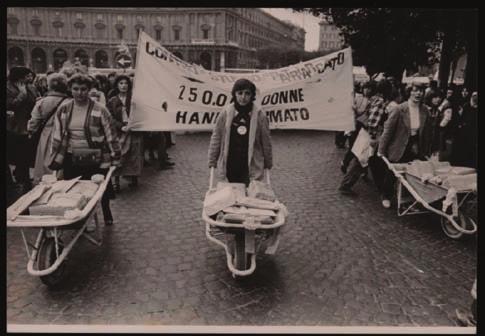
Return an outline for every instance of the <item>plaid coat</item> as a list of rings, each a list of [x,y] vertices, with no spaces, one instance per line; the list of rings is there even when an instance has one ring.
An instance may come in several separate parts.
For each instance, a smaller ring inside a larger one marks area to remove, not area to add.
[[[121,151],[116,131],[113,126],[112,117],[108,110],[100,104],[89,99],[88,108],[84,129],[88,142],[92,143],[92,148],[100,148],[102,151],[102,158],[100,168],[109,168],[110,165],[119,165]],[[70,139],[70,135],[69,126],[75,101],[71,99],[59,107],[54,117],[54,124],[51,145],[52,160],[49,168],[53,170],[58,170],[62,168],[63,163],[68,147]]]
[[[381,95],[376,95],[371,98],[370,107],[368,111],[367,130],[372,139],[377,139],[378,135],[382,134],[382,129],[385,117],[385,111],[388,103]]]

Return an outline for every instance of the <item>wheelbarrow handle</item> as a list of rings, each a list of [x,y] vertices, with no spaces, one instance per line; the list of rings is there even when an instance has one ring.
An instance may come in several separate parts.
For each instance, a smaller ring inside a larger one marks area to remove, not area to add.
[[[379,157],[381,157],[381,158],[385,163],[390,170],[391,168],[391,164],[387,158],[383,155]]]
[[[209,187],[209,191],[210,190],[214,188],[214,172],[215,168],[214,167],[210,167]],[[268,185],[271,185],[270,177],[270,173],[269,169],[264,169],[264,174],[266,178],[266,181]]]
[[[213,189],[214,181],[214,173],[215,169],[214,167],[210,167],[210,171],[209,186],[209,190]]]

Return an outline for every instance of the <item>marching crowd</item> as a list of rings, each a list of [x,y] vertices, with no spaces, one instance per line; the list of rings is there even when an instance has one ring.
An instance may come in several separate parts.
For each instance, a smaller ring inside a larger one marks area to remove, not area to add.
[[[451,165],[477,168],[477,151],[478,141],[477,134],[478,92],[469,92],[469,89],[451,84],[444,93],[438,87],[436,81],[431,81],[429,85],[414,82],[408,85],[397,83],[393,76],[376,81],[370,81],[355,85],[353,107],[355,118],[355,130],[347,132],[337,132],[335,138],[336,147],[348,148],[339,166],[344,176],[339,188],[340,192],[345,195],[355,195],[351,187],[361,178],[367,178],[368,169],[381,196],[382,204],[385,208],[390,208],[394,182],[394,177],[381,157],[386,157],[390,162],[403,163],[415,160],[427,160],[434,156],[440,161],[449,161]],[[362,164],[352,150],[361,128],[367,132],[372,155],[368,159],[368,165]]]
[[[174,144],[172,134],[168,132],[133,132],[128,128],[132,91],[132,76],[112,72],[107,76],[100,74],[89,74],[85,66],[68,64],[56,72],[51,71],[45,74],[37,75],[29,68],[22,66],[15,66],[10,69],[7,78],[7,128],[7,191],[22,194],[27,192],[40,182],[43,176],[55,173],[69,179],[80,175],[89,179],[93,173],[105,173],[111,164],[117,166],[102,202],[104,218],[107,225],[112,224],[113,220],[109,206],[109,202],[121,188],[121,177],[129,180],[128,187],[137,187],[143,166],[151,165],[160,170],[171,169],[174,165],[167,153],[167,149]]]
[[[63,67],[60,71],[38,76],[27,67],[17,66],[10,69],[7,81],[7,190],[18,186],[22,195],[51,173],[68,180],[79,176],[89,180],[93,174],[106,174],[110,166],[117,167],[101,200],[101,204],[105,225],[113,225],[113,218],[109,203],[121,189],[121,177],[129,180],[129,187],[135,188],[144,165],[155,163],[159,170],[170,169],[174,164],[167,155],[167,148],[174,145],[170,132],[133,132],[128,128],[133,85],[131,76],[116,73],[91,75],[81,66]],[[394,191],[395,176],[388,168],[384,158],[393,163],[404,163],[416,160],[428,160],[434,157],[441,161],[449,161],[451,165],[477,168],[478,135],[477,130],[478,92],[471,92],[465,87],[450,85],[444,94],[433,80],[428,87],[416,81],[406,86],[391,77],[355,85],[353,106],[355,129],[347,132],[336,132],[335,146],[347,149],[339,166],[344,176],[338,190],[345,195],[354,195],[352,188],[360,178],[367,178],[368,169],[381,196],[382,206],[389,209]],[[228,181],[248,184],[250,179],[263,179],[263,170],[272,168],[272,150],[268,120],[263,112],[253,102],[257,96],[255,84],[245,79],[240,79],[233,85],[232,94],[234,102],[226,107],[218,118],[212,134],[209,149],[209,167],[219,168]],[[368,155],[364,163],[353,149],[363,133],[367,135]],[[473,317],[457,311],[459,321],[476,321],[476,280],[472,308]]]

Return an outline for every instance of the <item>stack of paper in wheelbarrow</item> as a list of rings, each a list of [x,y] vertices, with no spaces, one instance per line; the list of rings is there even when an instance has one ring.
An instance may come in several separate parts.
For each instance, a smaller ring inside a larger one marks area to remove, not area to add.
[[[277,200],[274,192],[268,184],[260,181],[254,180],[252,180],[249,185],[248,188],[247,193],[249,197],[251,197],[263,200],[273,201]]]
[[[39,215],[64,216],[67,210],[82,210],[87,203],[95,194],[98,189],[99,185],[90,181],[81,181],[77,178],[72,180],[63,180],[52,183],[51,188],[46,192],[29,207],[29,211],[30,215]]]
[[[223,209],[235,204],[237,199],[237,195],[232,186],[228,185],[220,187],[222,188],[207,193],[203,204],[204,210],[209,217],[216,214]]]
[[[229,223],[242,223],[251,217],[256,222],[264,224],[273,224],[279,211],[285,209],[284,205],[275,200],[276,199],[273,191],[269,185],[258,181],[252,181],[246,191],[245,184],[233,183],[218,183],[218,189],[210,195],[207,196],[204,204],[204,208],[208,215],[212,215],[217,214],[217,220]]]

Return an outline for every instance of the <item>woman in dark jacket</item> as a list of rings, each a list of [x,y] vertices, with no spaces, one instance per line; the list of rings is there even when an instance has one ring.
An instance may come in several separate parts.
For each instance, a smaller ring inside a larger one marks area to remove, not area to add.
[[[138,176],[140,176],[143,165],[143,137],[141,133],[137,132],[131,132],[127,126],[130,114],[130,110],[132,90],[132,84],[130,78],[124,75],[119,75],[115,81],[115,87],[117,91],[116,95],[108,100],[107,107],[114,119],[114,125],[117,131],[122,151],[121,164],[122,168],[115,172],[114,181],[114,185],[115,191],[119,191],[120,187],[120,176],[128,176],[131,180],[130,186],[135,187],[138,183]]]
[[[24,193],[31,188],[31,183],[29,173],[29,167],[33,166],[35,152],[28,137],[27,124],[31,116],[31,112],[36,102],[37,95],[33,92],[28,82],[28,78],[32,75],[32,71],[28,68],[21,66],[17,66],[10,69],[7,82],[7,99],[6,106],[7,110],[11,116],[7,128],[7,145],[8,161],[15,166],[14,174],[16,181],[22,185]]]

